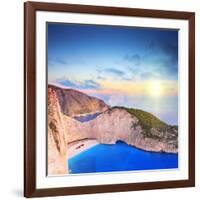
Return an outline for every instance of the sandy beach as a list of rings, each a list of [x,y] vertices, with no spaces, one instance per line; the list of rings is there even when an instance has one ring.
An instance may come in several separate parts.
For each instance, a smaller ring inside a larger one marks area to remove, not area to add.
[[[78,141],[68,144],[68,149],[67,154],[68,152],[68,158],[71,158],[76,155],[86,150],[87,150],[92,147],[97,146],[95,145],[100,144],[94,139],[86,139]]]

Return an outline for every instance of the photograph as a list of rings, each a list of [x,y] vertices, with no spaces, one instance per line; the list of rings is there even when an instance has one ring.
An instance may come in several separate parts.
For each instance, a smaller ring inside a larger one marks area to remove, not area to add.
[[[179,29],[174,29],[126,26],[71,23],[64,23],[46,22],[46,62],[47,78],[46,82],[47,92],[47,123],[47,176],[95,173],[117,173],[152,170],[177,170],[179,166],[179,114],[179,86],[178,51]]]
[[[195,183],[195,13],[186,11],[136,8],[131,6],[125,7],[38,2],[25,2],[24,7],[24,117],[24,197],[40,197],[133,191],[171,188],[194,187]]]

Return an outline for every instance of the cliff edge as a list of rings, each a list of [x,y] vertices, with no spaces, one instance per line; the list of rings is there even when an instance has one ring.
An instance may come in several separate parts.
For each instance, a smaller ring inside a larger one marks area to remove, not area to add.
[[[67,137],[65,128],[63,118],[55,91],[51,88],[48,88],[48,153],[48,175],[62,174],[66,174],[68,172],[67,170],[68,168],[66,160],[67,160]]]
[[[137,109],[121,107],[115,107],[111,108],[102,101],[78,91],[70,89],[63,89],[56,86],[49,85],[48,88],[48,174],[64,174],[68,173],[67,158],[67,145],[76,141],[87,139],[96,139],[99,143],[110,144],[114,144],[119,140],[123,141],[129,145],[148,151],[174,153],[178,153],[178,127],[169,125],[165,123],[150,113]],[[88,121],[82,122],[77,120],[76,116],[92,113],[99,113],[95,117]]]

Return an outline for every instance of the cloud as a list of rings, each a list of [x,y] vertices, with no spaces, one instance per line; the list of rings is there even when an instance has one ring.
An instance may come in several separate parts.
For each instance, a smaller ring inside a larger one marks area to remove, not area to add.
[[[150,50],[154,48],[155,48],[156,44],[156,42],[154,41],[150,41],[147,45],[147,49],[151,49]]]
[[[141,73],[141,75],[140,75],[142,80],[145,80],[158,79],[162,77],[158,76],[160,75],[152,72],[143,72],[145,73]]]
[[[152,56],[154,53],[154,56],[157,55],[157,57],[161,58],[160,61],[162,64],[173,70],[174,67],[177,72],[178,58],[178,44],[176,43],[162,42],[164,41],[160,42],[159,43],[159,39],[158,41],[153,41],[149,42],[147,49],[147,55],[145,55],[149,57]]]
[[[73,87],[71,88],[76,87],[74,88],[78,87],[78,84],[74,82],[67,79],[63,79],[65,80],[57,80],[56,82],[63,85],[69,87]]]
[[[100,88],[100,84],[92,80],[85,80],[83,83],[83,87],[93,89],[99,89]]]
[[[110,80],[112,77],[112,79],[125,80],[131,80],[129,76],[128,78],[127,75],[125,71],[114,68],[107,68],[100,70],[98,68],[97,72],[97,76],[96,78],[101,81],[106,80]]]
[[[56,64],[63,65],[68,65],[68,62],[65,60],[61,58],[50,58],[52,57],[48,58],[48,64],[51,66],[58,65]]]
[[[174,80],[178,78],[178,44],[176,43],[172,43],[160,41],[157,39],[158,40],[153,40],[148,42],[145,51],[141,54],[125,55],[123,59],[129,62],[127,69],[132,76],[139,80],[143,80],[148,79],[146,80],[155,79],[167,79]]]
[[[178,73],[178,46],[175,44],[170,44],[168,43],[166,44],[162,47],[164,52],[169,56],[168,60],[164,62],[167,62],[165,63],[168,67],[171,66],[170,68],[170,72],[171,74]]]
[[[97,78],[99,80],[106,80],[106,78],[101,75],[98,75]]]
[[[124,58],[125,60],[130,62],[134,64],[135,65],[140,65],[141,63],[141,56],[138,54],[128,55],[128,54],[124,56]]]
[[[178,61],[178,48],[177,44],[166,43],[161,46],[161,47],[166,54],[170,55],[170,56],[175,62]]]
[[[122,71],[114,68],[109,68],[105,69],[105,73],[106,72],[119,76],[121,76],[125,75],[125,72]]]
[[[163,57],[165,58],[160,58],[153,61],[155,65],[154,70],[153,68],[153,72],[157,72],[161,77],[169,79],[177,79],[178,75],[178,61],[175,61],[174,58],[170,57],[169,58]]]
[[[101,88],[100,84],[92,80],[85,80],[81,82],[69,80],[70,79],[59,79],[61,80],[57,80],[56,82],[65,86],[68,87],[75,89],[99,89]]]
[[[68,62],[62,59],[58,58],[57,60],[56,58],[56,62],[63,65],[67,65],[68,63]]]

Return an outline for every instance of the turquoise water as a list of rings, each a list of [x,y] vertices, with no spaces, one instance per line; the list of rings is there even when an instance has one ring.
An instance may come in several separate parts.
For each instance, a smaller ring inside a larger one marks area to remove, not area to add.
[[[122,142],[118,142],[113,145],[101,144],[97,145],[92,148],[81,153],[75,156],[68,160],[69,168],[72,173],[86,173],[103,172],[124,171],[147,170],[153,170],[178,168],[178,154],[160,153],[150,152],[144,151],[128,145]]]
[[[102,113],[95,113],[93,114],[89,114],[85,116],[80,116],[74,117],[75,119],[81,122],[87,122],[94,119],[99,115]]]

